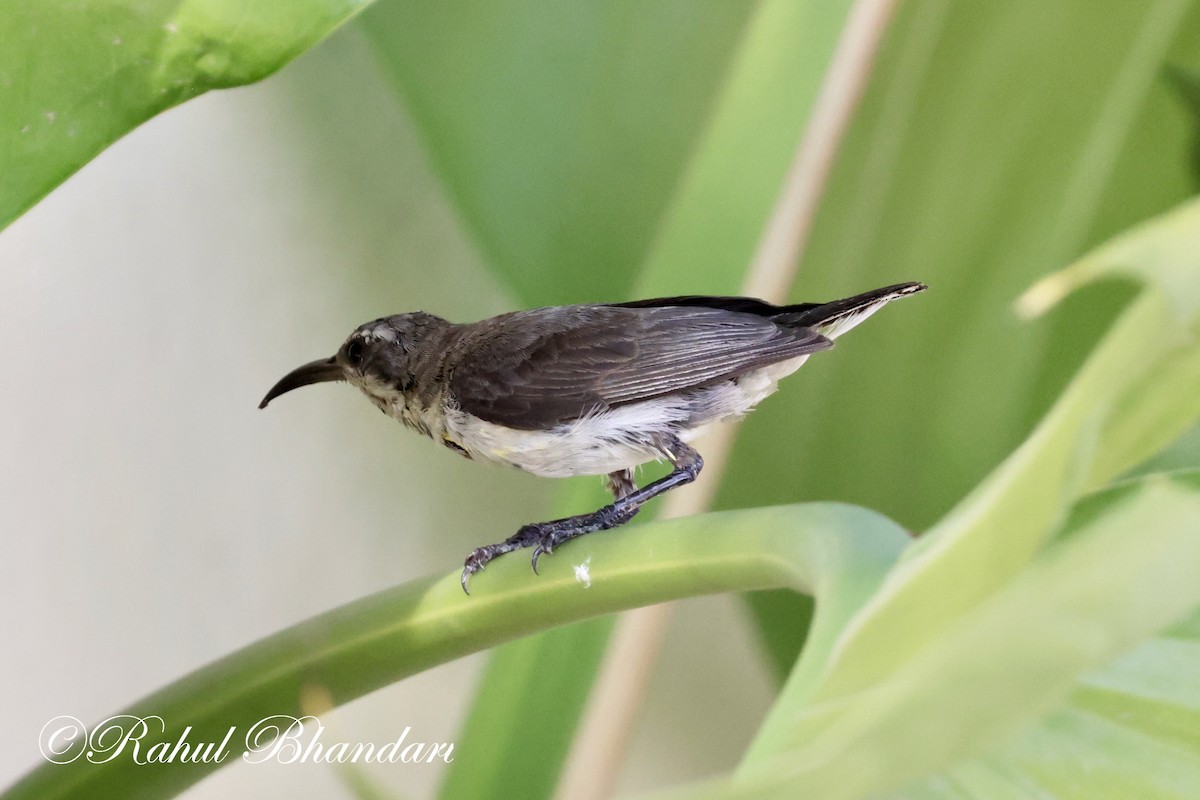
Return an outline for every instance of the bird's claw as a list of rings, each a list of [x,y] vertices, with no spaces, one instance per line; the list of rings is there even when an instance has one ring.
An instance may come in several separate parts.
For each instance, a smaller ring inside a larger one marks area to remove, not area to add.
[[[538,561],[541,555],[553,553],[554,542],[551,536],[546,536],[535,546],[531,560],[531,565],[534,573],[539,575],[538,568]]]
[[[469,596],[468,583],[471,576],[483,570],[488,563],[499,556],[517,549],[533,547],[531,565],[534,573],[539,575],[538,566],[540,556],[554,553],[555,547],[586,532],[612,527],[632,517],[632,513],[616,515],[603,509],[596,514],[570,518],[547,523],[533,523],[522,526],[513,536],[503,542],[475,549],[466,559],[460,581],[464,590]]]
[[[490,560],[495,557],[487,547],[483,547],[472,551],[466,559],[464,565],[460,580],[464,593],[469,596],[468,582],[471,576],[478,572],[482,571]]]

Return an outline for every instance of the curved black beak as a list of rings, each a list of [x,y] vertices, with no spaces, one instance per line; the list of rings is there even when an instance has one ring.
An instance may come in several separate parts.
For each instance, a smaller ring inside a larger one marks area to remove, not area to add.
[[[325,359],[320,359],[304,365],[288,373],[274,385],[260,403],[259,409],[263,409],[275,398],[294,389],[313,384],[323,382],[339,381],[344,379],[342,368],[336,363],[336,356]]]

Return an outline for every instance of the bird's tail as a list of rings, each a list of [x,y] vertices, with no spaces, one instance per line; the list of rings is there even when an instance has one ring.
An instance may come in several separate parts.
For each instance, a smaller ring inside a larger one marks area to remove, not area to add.
[[[892,300],[923,291],[928,287],[918,282],[909,282],[885,287],[842,299],[825,303],[807,303],[783,307],[778,314],[772,316],[772,320],[784,325],[809,327],[833,340],[857,325]]]

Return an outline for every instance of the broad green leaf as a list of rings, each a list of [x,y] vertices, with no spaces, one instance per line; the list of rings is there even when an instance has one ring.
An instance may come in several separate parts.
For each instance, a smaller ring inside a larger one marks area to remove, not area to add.
[[[1181,69],[1170,69],[1169,74],[1180,96],[1181,101],[1190,113],[1193,130],[1192,135],[1192,171],[1193,185],[1200,189],[1200,75]]]
[[[818,2],[775,1],[758,3],[713,111],[660,222],[653,247],[646,255],[634,292],[639,297],[698,293],[737,294],[779,194],[851,6],[849,0]]]
[[[545,3],[532,0],[503,0],[499,2],[380,3],[362,20],[428,143],[431,157],[486,257],[529,305],[622,299],[629,292],[637,268],[656,235],[658,221],[708,116],[753,4],[705,0],[668,0],[664,2]]]
[[[1128,477],[1135,477],[1139,475],[1193,468],[1200,468],[1200,424],[1195,426],[1172,444],[1165,450],[1155,455],[1132,471]]]
[[[1102,431],[1103,448],[1096,454],[1088,480],[1095,485],[1133,467],[1178,437],[1200,416],[1200,348],[1195,344],[1200,325],[1200,285],[1195,248],[1200,241],[1200,203],[1194,202],[1157,223],[1125,235],[1079,263],[1040,282],[1022,297],[1023,306],[1034,313],[1080,287],[1108,278],[1125,278],[1143,285],[1152,296],[1147,313],[1151,316],[1136,333],[1144,341],[1142,353],[1126,355],[1132,370],[1145,370],[1137,378],[1153,390],[1126,389],[1116,400]],[[1130,332],[1128,339],[1136,347],[1135,334]]]
[[[873,512],[836,504],[814,504],[708,515],[613,532],[586,545],[570,542],[543,561],[542,576],[532,578],[524,559],[501,559],[475,578],[472,597],[463,595],[457,573],[406,584],[341,607],[263,640],[198,671],[135,704],[124,714],[160,716],[168,725],[163,738],[173,742],[188,725],[192,741],[220,741],[231,725],[239,730],[226,764],[235,762],[249,725],[270,715],[312,713],[304,698],[318,695],[333,707],[431,666],[548,628],[645,604],[710,593],[784,587],[813,594],[818,600],[813,638],[827,647],[834,634],[876,588],[906,542],[905,532]],[[221,765],[217,764],[138,764],[125,756],[95,765],[82,758],[67,764],[43,764],[2,795],[6,799],[170,797]]]
[[[1102,285],[1068,301],[1049,318],[1029,325],[1011,312],[1014,298],[1036,280],[1131,225],[1175,206],[1193,193],[1189,155],[1196,124],[1163,74],[1164,64],[1200,69],[1200,5],[1179,1],[1112,4],[1100,15],[1088,0],[958,3],[932,0],[901,4],[860,110],[843,145],[802,263],[793,300],[822,300],[901,280],[923,280],[931,291],[884,311],[838,341],[836,349],[815,357],[745,422],[719,502],[726,508],[827,497],[878,508],[915,531],[927,530],[1027,436],[1129,297],[1125,287]]]
[[[1194,332],[1200,320],[1200,289],[1188,285],[1195,252],[1200,252],[1200,200],[1124,235],[1031,290],[1023,302],[1027,308],[1045,307],[1082,282],[1118,272],[1142,281],[1140,291],[1030,438],[946,518],[912,545],[875,598],[844,634],[828,673],[818,688],[792,681],[773,718],[760,733],[755,753],[774,752],[798,736],[801,696],[820,701],[856,695],[884,681],[897,665],[918,656],[981,601],[1013,580],[1055,530],[1075,498],[1133,466],[1125,430],[1142,430],[1148,443],[1160,447],[1187,428],[1200,412],[1193,393],[1179,392],[1195,383],[1186,354],[1200,348]],[[1150,431],[1145,420],[1168,423]]]
[[[1101,669],[1086,674],[1073,691],[1064,707],[983,757],[970,760],[896,793],[894,797],[997,797],[990,788],[999,785],[1016,797],[1097,798],[1189,798],[1200,783],[1200,694],[1195,676],[1200,673],[1200,612]],[[963,791],[953,795],[946,787],[957,787]]]
[[[733,798],[821,797],[832,800],[875,796],[986,750],[989,754],[978,762],[996,768],[1021,759],[1045,790],[1032,796],[1073,797],[1183,797],[1200,770],[1194,732],[1177,727],[1195,716],[1196,693],[1191,681],[1172,679],[1171,666],[1192,666],[1196,655],[1187,645],[1148,655],[1156,660],[1152,671],[1137,663],[1138,650],[1120,660],[1115,659],[1163,629],[1188,617],[1200,604],[1200,541],[1194,523],[1200,516],[1200,471],[1148,477],[1092,495],[1078,506],[1062,533],[1031,565],[985,601],[967,611],[910,659],[893,663],[886,677],[855,693],[832,698],[815,697],[787,744],[753,760],[733,779],[688,796]],[[1088,720],[1079,705],[1088,699],[1087,687],[1107,682],[1131,693],[1140,690],[1167,702],[1166,716],[1155,717],[1153,708],[1142,708],[1141,720],[1180,750],[1140,738],[1133,714],[1114,726]],[[949,791],[945,778],[928,778],[911,794],[901,788],[896,797],[996,797],[997,775],[980,775],[975,763],[947,774],[977,778],[975,791]],[[1108,764],[1103,756],[1126,747],[1126,761]],[[1068,706],[1031,729],[1035,719],[1068,700]],[[1052,748],[1067,764],[1051,764],[1042,748]],[[1071,688],[1084,675],[1083,690]],[[1157,685],[1145,680],[1157,670]],[[1120,773],[1123,781],[1104,789]]]
[[[780,685],[784,682],[795,664],[808,633],[807,619],[811,616],[813,609],[812,599],[792,592],[767,591],[747,594],[745,599],[754,616],[766,656]]]
[[[839,663],[821,695],[830,696],[872,684],[897,662],[922,649],[927,639],[954,621],[967,609],[1004,584],[1030,560],[1078,494],[1108,482],[1186,430],[1200,414],[1197,390],[1200,386],[1200,344],[1195,333],[1200,323],[1200,282],[1195,281],[1195,254],[1200,251],[1200,201],[1195,201],[1114,240],[1065,271],[1037,285],[1024,299],[1025,306],[1036,311],[1061,298],[1071,288],[1107,275],[1130,276],[1143,286],[1052,410],[1024,444],[939,524],[915,542],[885,587],[842,643]]]
[[[155,114],[211,89],[229,87],[261,80],[317,42],[367,5],[371,0],[132,0],[7,0],[0,8],[0,140],[0,228],[5,226],[107,146]]]
[[[614,619],[610,616],[558,628],[512,642],[494,650],[476,693],[477,698],[455,746],[462,752],[472,753],[472,758],[456,760],[447,771],[438,795],[445,798],[510,798],[519,785],[521,798],[550,797],[553,793],[591,686],[587,678],[595,673],[610,635]]]

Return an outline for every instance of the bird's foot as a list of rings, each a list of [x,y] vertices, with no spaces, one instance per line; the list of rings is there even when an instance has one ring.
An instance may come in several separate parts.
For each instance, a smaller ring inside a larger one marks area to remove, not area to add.
[[[656,496],[675,487],[692,482],[701,470],[703,461],[698,452],[673,435],[662,438],[657,445],[675,466],[671,473],[641,489],[633,489],[632,475],[627,470],[608,475],[610,488],[616,497],[615,501],[593,513],[546,522],[526,525],[505,542],[476,549],[466,560],[461,579],[463,589],[467,591],[468,579],[499,555],[520,548],[533,546],[532,567],[536,574],[540,555],[551,552],[560,544],[590,532],[618,527],[632,519],[644,503]]]
[[[620,507],[609,505],[593,513],[546,522],[528,524],[521,527],[516,534],[503,542],[478,548],[467,557],[461,577],[461,581],[464,591],[468,593],[468,582],[471,576],[484,569],[488,563],[503,554],[520,548],[535,547],[530,561],[534,572],[538,573],[538,562],[541,555],[552,553],[557,546],[579,536],[595,531],[616,527],[630,520],[638,512],[638,507]]]
[[[552,554],[555,547],[572,539],[594,531],[612,528],[631,518],[632,514],[627,515],[621,521],[617,521],[617,515],[611,513],[612,506],[608,506],[594,513],[527,527],[535,527],[540,529],[540,535],[532,553],[531,564],[534,573],[538,574],[538,559],[544,554]]]
[[[460,581],[465,593],[469,594],[468,583],[471,576],[483,570],[487,564],[499,556],[511,551],[533,545],[540,541],[540,526],[536,524],[522,526],[515,535],[502,542],[478,548],[471,552],[466,559]]]

